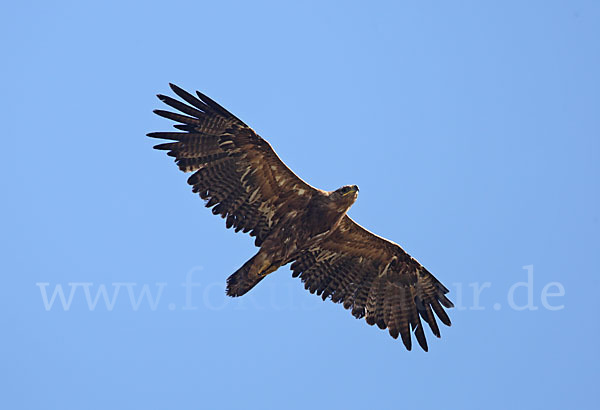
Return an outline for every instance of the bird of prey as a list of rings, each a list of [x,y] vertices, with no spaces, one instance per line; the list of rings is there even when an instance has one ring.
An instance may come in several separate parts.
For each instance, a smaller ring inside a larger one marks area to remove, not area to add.
[[[341,303],[357,318],[365,318],[367,323],[389,331],[393,338],[400,336],[406,348],[411,349],[411,329],[423,351],[428,349],[421,318],[427,323],[435,336],[440,337],[436,316],[448,327],[452,323],[444,309],[454,306],[445,295],[449,291],[430,272],[395,243],[374,234],[353,221],[346,213],[356,200],[359,190],[356,185],[348,185],[329,192],[312,187],[292,172],[275,153],[270,144],[239,119],[204,94],[197,92],[195,96],[172,84],[171,89],[181,100],[158,94],[160,100],[181,113],[159,110],[153,111],[158,115],[177,122],[175,132],[151,132],[147,136],[172,141],[154,146],[174,158],[180,170],[193,173],[188,179],[193,191],[206,201],[205,206],[226,220],[226,227],[245,232],[254,237],[258,252],[227,279],[227,295],[234,297],[244,295],[268,275],[290,262],[293,277],[300,277],[306,289],[336,303]]]

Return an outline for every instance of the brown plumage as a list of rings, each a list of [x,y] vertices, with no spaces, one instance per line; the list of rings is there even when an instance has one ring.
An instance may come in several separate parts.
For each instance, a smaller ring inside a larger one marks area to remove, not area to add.
[[[427,344],[421,319],[427,323],[435,336],[440,337],[436,316],[449,327],[451,322],[443,308],[454,307],[445,295],[449,290],[398,245],[367,231],[345,214],[357,198],[358,186],[346,186],[330,192],[314,188],[295,175],[278,157],[269,144],[244,123],[208,97],[198,92],[196,97],[171,84],[172,89],[184,102],[162,95],[157,97],[183,114],[155,109],[156,114],[177,122],[174,127],[181,132],[153,132],[147,136],[175,141],[156,145],[156,149],[167,150],[183,172],[194,172],[187,181],[213,211],[227,220],[225,225],[254,236],[259,252],[227,279],[227,295],[240,296],[246,293],[267,275],[291,261],[292,277],[300,277],[309,291],[343,305],[357,318],[365,317],[368,324],[388,329],[393,338],[400,336],[407,349],[411,349],[411,330],[422,348],[427,351]]]

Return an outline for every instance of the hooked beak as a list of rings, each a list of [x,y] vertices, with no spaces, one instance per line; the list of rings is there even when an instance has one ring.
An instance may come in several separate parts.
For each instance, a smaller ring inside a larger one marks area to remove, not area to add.
[[[343,195],[344,196],[346,196],[350,194],[354,194],[359,192],[359,189],[357,185],[353,185],[350,190]]]

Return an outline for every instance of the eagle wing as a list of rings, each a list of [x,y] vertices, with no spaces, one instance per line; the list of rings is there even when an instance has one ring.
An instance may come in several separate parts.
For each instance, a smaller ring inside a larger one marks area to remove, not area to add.
[[[309,291],[321,296],[324,301],[329,296],[334,303],[343,303],[344,308],[352,310],[352,314],[357,318],[365,317],[368,324],[372,325],[377,324],[380,329],[388,328],[390,335],[395,338],[400,335],[405,346],[409,351],[412,345],[410,332],[411,328],[424,351],[428,350],[421,318],[427,323],[435,336],[441,337],[435,316],[450,327],[451,322],[443,307],[450,308],[454,305],[445,295],[449,291],[435,277],[398,245],[374,234],[359,225],[346,215],[339,226],[328,238],[301,254],[291,266],[294,277],[300,277]]]
[[[212,210],[213,214],[226,218],[226,228],[234,227],[235,231],[250,232],[250,236],[256,236],[255,243],[258,247],[269,234],[271,229],[285,213],[286,204],[299,203],[310,198],[315,189],[295,175],[280,159],[269,144],[239,119],[208,97],[197,91],[197,97],[170,83],[171,90],[185,102],[163,95],[158,95],[159,99],[181,113],[159,110],[154,111],[157,115],[179,122],[173,126],[181,132],[155,132],[146,134],[150,137],[175,141],[157,145],[153,148],[169,151],[168,155],[174,157],[179,168],[185,172],[194,172],[187,181]]]

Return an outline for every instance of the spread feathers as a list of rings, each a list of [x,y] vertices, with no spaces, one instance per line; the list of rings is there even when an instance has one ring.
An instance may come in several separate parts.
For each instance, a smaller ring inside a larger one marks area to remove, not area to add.
[[[358,188],[344,187],[337,191],[327,192],[314,188],[295,175],[279,158],[268,143],[239,119],[199,91],[195,96],[172,84],[171,89],[183,102],[164,95],[158,96],[163,102],[179,112],[155,110],[156,114],[174,121],[177,132],[152,132],[148,136],[172,141],[156,145],[156,149],[168,151],[182,171],[193,173],[187,181],[206,203],[213,213],[226,219],[226,227],[249,233],[261,251],[228,279],[230,294],[235,297],[248,291],[268,273],[291,261],[292,276],[299,277],[310,292],[344,305],[357,318],[365,318],[367,323],[388,330],[393,338],[400,336],[407,349],[412,348],[411,331],[422,349],[428,350],[422,321],[428,324],[434,336],[441,337],[436,317],[450,327],[450,320],[444,309],[454,306],[446,296],[448,289],[398,245],[374,234],[363,228],[345,214],[356,198]],[[261,263],[253,263],[254,259],[268,262],[269,272],[261,271]]]

